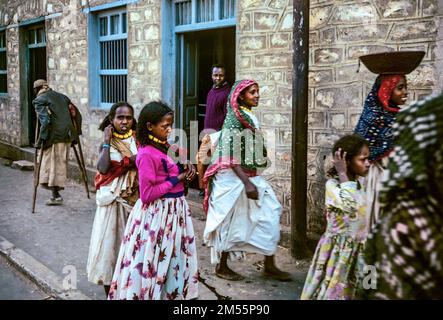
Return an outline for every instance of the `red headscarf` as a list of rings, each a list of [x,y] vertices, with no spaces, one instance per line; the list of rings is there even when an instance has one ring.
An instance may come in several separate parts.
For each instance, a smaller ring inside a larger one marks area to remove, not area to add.
[[[380,87],[378,91],[378,97],[384,108],[389,111],[393,112],[397,112],[400,110],[397,108],[393,108],[389,106],[389,101],[391,97],[393,91],[399,82],[404,76],[402,75],[385,75],[381,76],[381,82]]]

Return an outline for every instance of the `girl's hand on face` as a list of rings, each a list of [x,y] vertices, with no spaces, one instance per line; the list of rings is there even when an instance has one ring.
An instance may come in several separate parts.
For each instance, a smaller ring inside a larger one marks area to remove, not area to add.
[[[347,176],[347,172],[346,155],[348,153],[344,152],[342,154],[342,150],[340,147],[335,153],[334,155],[333,162],[335,168],[339,176]]]
[[[111,140],[114,129],[112,125],[110,123],[104,130],[104,143],[109,144]]]

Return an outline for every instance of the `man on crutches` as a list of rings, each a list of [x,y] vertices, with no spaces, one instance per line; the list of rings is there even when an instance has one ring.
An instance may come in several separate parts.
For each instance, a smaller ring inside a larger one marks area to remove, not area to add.
[[[36,97],[32,102],[37,113],[40,124],[40,133],[35,148],[41,148],[41,160],[35,168],[37,171],[35,177],[39,178],[38,184],[52,191],[52,195],[50,199],[46,201],[46,205],[59,205],[63,204],[63,199],[60,192],[65,186],[67,175],[67,164],[70,146],[73,146],[80,141],[79,136],[81,133],[81,116],[77,108],[73,119],[71,119],[70,104],[72,104],[68,97],[51,89],[45,80],[41,79],[35,81],[33,86]],[[84,164],[77,156],[80,170],[84,179],[86,174]]]

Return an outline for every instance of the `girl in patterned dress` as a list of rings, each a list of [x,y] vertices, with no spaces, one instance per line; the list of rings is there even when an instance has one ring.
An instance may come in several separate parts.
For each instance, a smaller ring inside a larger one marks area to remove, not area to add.
[[[196,171],[193,166],[187,163],[183,165],[176,163],[168,154],[169,146],[167,139],[172,130],[173,118],[173,110],[162,102],[151,102],[142,109],[137,126],[137,138],[140,145],[136,162],[139,174],[140,198],[136,203],[129,216],[111,285],[109,296],[109,300],[120,299],[155,300],[164,299],[193,299],[198,297],[198,275],[197,256],[193,225],[189,208],[184,196],[184,180],[193,180]]]
[[[365,192],[359,179],[367,174],[370,164],[368,160],[369,154],[368,142],[358,135],[347,135],[338,140],[332,150],[334,167],[328,173],[332,178],[327,181],[326,186],[325,206],[327,223],[327,227],[317,246],[305,283],[301,297],[302,300],[312,299],[322,300],[353,299],[359,286],[360,280],[364,265],[363,254],[364,245],[367,238]]]

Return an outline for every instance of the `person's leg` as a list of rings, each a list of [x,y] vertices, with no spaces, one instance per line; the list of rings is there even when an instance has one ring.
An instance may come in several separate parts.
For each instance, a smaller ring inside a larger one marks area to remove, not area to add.
[[[227,264],[228,252],[222,252],[222,254],[219,265],[217,264],[215,272],[218,277],[222,278],[227,280],[236,281],[244,279],[244,277],[229,268]]]
[[[62,189],[56,186],[55,186],[51,188],[52,192],[52,197],[56,199],[57,198],[61,198],[61,196],[59,192]]]
[[[284,281],[291,281],[291,279],[289,273],[283,271],[277,268],[275,264],[275,256],[273,255],[271,256],[265,256],[264,264],[264,268],[263,275],[277,280]]]

